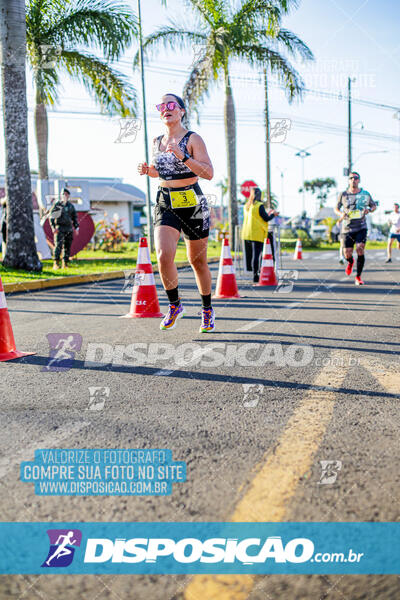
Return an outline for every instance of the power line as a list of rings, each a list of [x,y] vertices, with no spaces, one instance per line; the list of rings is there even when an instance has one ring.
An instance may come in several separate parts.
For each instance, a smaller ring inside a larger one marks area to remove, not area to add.
[[[328,134],[342,136],[346,129],[344,126],[336,125],[326,122],[321,122],[304,119],[296,119],[290,118],[294,126],[300,129],[316,130]],[[117,119],[122,118],[117,116],[113,117],[106,115],[102,115],[95,111],[71,110],[63,110],[53,109],[48,111],[48,115],[52,117],[60,116],[62,119],[66,115],[70,116],[74,114],[74,118],[85,120],[83,119],[89,116],[94,120]],[[395,143],[399,143],[399,137],[394,135],[386,134],[381,132],[369,131],[365,129],[359,132],[354,130],[353,134],[358,137],[367,139],[380,140],[387,142]],[[239,125],[259,127],[262,120],[262,114],[253,113],[253,116],[248,114],[244,117],[237,116],[237,122]],[[200,120],[205,123],[223,123],[223,115],[217,114],[205,113]],[[158,117],[148,117],[151,122],[159,122]],[[33,113],[34,109],[28,109],[28,112]]]
[[[323,90],[317,90],[309,88],[304,88],[305,93],[315,95],[329,99],[333,99],[339,101],[347,101],[347,96],[345,92],[327,92]],[[391,105],[381,102],[375,102],[359,98],[355,98],[351,101],[356,104],[393,111],[399,111],[400,107]],[[167,72],[173,74],[187,75],[191,71],[180,68],[168,67],[163,67],[161,68],[156,65],[148,64],[147,69],[156,73],[157,74],[164,74]],[[257,82],[262,84],[262,73],[258,73],[248,77],[232,74],[231,79],[235,81],[249,82]],[[271,82],[272,87],[283,90],[287,89],[284,85],[273,82]]]

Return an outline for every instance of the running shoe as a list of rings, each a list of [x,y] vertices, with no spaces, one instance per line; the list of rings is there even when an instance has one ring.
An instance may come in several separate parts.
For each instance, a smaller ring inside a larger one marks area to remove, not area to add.
[[[393,262],[392,261],[391,258],[389,258],[384,262],[389,263]]]
[[[354,264],[354,260],[352,264],[348,263],[345,270],[346,275],[350,276],[352,272]]]
[[[364,285],[364,283],[361,278],[362,277],[356,276],[355,279],[355,285]]]
[[[199,333],[209,333],[215,330],[215,313],[213,308],[205,309],[203,308],[201,312],[202,318],[201,325],[199,329]]]
[[[344,260],[342,257],[339,261],[339,263],[343,265],[344,264]]]
[[[167,314],[164,317],[160,324],[160,330],[168,330],[173,329],[176,325],[176,321],[180,318],[185,314],[185,310],[182,304],[177,305],[173,304],[170,304]]]

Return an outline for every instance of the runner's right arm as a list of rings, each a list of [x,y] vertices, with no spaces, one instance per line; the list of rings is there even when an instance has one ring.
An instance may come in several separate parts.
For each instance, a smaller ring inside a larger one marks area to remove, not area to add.
[[[343,211],[342,210],[343,206],[343,202],[342,199],[343,193],[341,192],[336,206],[335,209],[334,208],[336,214],[340,217],[338,220],[339,224],[340,223],[342,222],[344,218],[346,213]]]
[[[158,172],[155,168],[153,164],[148,165],[145,161],[141,163],[140,162],[137,169],[140,175],[147,175],[154,178],[158,178],[159,177],[159,173]],[[154,137],[153,142],[153,148],[156,141],[159,139]]]
[[[138,171],[140,175],[147,175],[154,178],[158,178],[159,174],[157,170],[155,169],[154,165],[149,165],[145,162],[141,163],[139,163],[138,167]]]

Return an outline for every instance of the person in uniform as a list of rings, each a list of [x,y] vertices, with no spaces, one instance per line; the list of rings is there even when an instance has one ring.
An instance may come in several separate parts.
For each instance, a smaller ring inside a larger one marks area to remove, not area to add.
[[[70,194],[68,189],[64,187],[61,199],[54,203],[49,215],[50,224],[54,235],[54,260],[53,269],[60,269],[60,262],[61,254],[63,251],[62,267],[67,268],[69,263],[71,247],[73,239],[73,226],[77,231],[79,227],[75,208],[69,200]]]

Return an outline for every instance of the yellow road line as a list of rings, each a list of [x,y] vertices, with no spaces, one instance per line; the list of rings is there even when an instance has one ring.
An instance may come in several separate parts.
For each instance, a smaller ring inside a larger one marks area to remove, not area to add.
[[[290,501],[294,494],[300,479],[310,468],[315,454],[322,440],[333,413],[335,402],[335,392],[327,390],[309,390],[289,420],[286,427],[276,445],[266,456],[257,473],[237,505],[231,518],[232,522],[276,522],[283,521]],[[184,595],[185,600],[247,600],[255,582],[255,577],[251,575],[197,575],[192,578],[185,590]],[[347,370],[337,366],[343,358],[343,351],[334,351],[331,355],[331,363],[323,368],[315,379],[313,385],[318,386],[340,388],[346,375]]]
[[[365,368],[366,368],[379,383],[388,393],[396,394],[400,395],[400,371],[397,363],[392,362],[389,366],[375,360],[372,361],[366,358],[360,358],[359,363]]]

